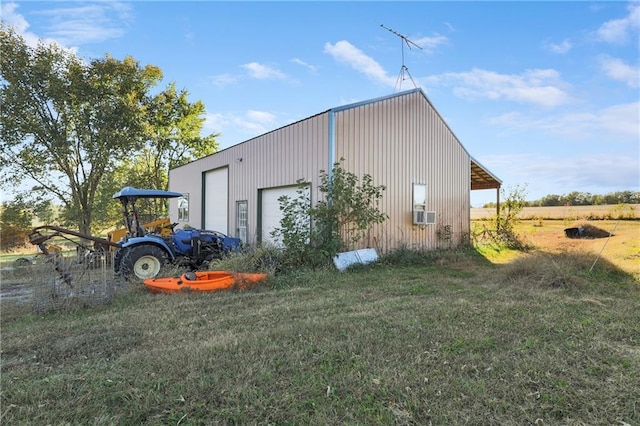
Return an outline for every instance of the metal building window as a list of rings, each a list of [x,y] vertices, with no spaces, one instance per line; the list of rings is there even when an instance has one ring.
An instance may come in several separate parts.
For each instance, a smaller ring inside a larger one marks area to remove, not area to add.
[[[187,222],[189,219],[189,194],[185,193],[180,197],[178,199],[178,222]]]
[[[412,210],[413,224],[419,225],[434,224],[436,220],[435,212],[426,210],[426,185],[419,183],[413,183],[413,203]]]
[[[413,183],[413,198],[414,210],[420,209],[425,210],[426,206],[426,184]]]

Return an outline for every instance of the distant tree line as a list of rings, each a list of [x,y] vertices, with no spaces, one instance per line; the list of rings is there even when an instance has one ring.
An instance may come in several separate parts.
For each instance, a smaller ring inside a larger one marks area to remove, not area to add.
[[[588,192],[582,192],[574,191],[564,195],[550,194],[545,196],[538,200],[524,202],[525,207],[567,206],[596,205],[638,204],[640,204],[640,192],[627,190],[628,191],[619,191],[603,195],[601,194],[592,194]],[[492,202],[484,205],[485,208],[495,207],[496,203]]]

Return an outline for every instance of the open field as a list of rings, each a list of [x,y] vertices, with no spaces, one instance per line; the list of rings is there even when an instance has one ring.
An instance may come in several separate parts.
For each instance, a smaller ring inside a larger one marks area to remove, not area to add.
[[[523,219],[545,219],[578,220],[582,219],[591,220],[627,218],[633,218],[640,219],[640,204],[630,204],[626,205],[610,205],[588,206],[563,206],[541,207],[525,207],[518,217]],[[496,208],[471,208],[471,220],[493,217],[496,213]]]
[[[601,253],[601,258],[606,260],[622,270],[630,274],[640,281],[640,221],[630,220],[594,220],[590,221],[584,220],[523,220],[518,224],[517,231],[523,240],[535,248],[552,254],[578,252],[592,255],[593,262]],[[565,237],[564,228],[586,226],[599,230],[600,238],[588,237],[575,239]],[[516,252],[503,252],[491,260],[503,263],[523,255]],[[474,225],[482,224],[482,221],[475,221]],[[490,252],[486,252],[487,256],[491,256]],[[611,238],[607,236],[611,233]]]
[[[339,273],[333,270],[299,271],[270,278],[265,285],[248,291],[207,294],[153,295],[138,287],[103,306],[75,308],[46,315],[17,311],[19,307],[2,305],[1,389],[1,424],[181,424],[298,424],[303,425],[362,424],[448,425],[452,424],[547,425],[640,425],[640,283],[635,264],[640,252],[639,221],[600,221],[591,223],[608,231],[617,226],[612,238],[567,239],[562,221],[525,221],[519,228],[537,249],[524,254],[483,246],[473,249],[425,253],[399,253],[378,264]],[[589,272],[600,250],[603,255]]]

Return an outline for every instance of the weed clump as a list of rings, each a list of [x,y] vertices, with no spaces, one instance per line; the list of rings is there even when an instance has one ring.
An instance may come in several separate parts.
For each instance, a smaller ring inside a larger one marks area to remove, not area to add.
[[[507,194],[503,188],[501,191],[504,201],[500,206],[500,212],[491,219],[490,228],[483,224],[480,230],[476,227],[472,233],[472,239],[475,245],[489,244],[499,248],[505,248],[515,250],[526,251],[532,248],[523,236],[516,231],[516,228],[519,220],[518,216],[522,211],[526,203],[525,198],[525,188],[521,188],[517,186]]]
[[[527,288],[548,289],[558,289],[575,288],[581,285],[584,281],[582,277],[589,267],[585,262],[584,255],[578,255],[574,253],[568,254],[552,254],[541,252],[537,252],[530,255],[522,256],[505,266],[503,272],[500,277],[503,282],[513,283]]]
[[[505,266],[500,275],[496,276],[499,282],[513,284],[529,289],[535,289],[548,290],[557,289],[581,291],[591,291],[604,294],[614,292],[621,289],[626,291],[638,286],[631,285],[634,281],[612,265],[602,259],[595,271],[590,269],[595,261],[592,253],[576,251],[566,252],[547,252],[539,251],[534,253],[522,256]]]
[[[387,253],[381,257],[381,263],[391,266],[409,266],[432,265],[442,266],[467,263],[473,260],[475,256],[480,256],[476,250],[471,247],[464,247],[453,249],[440,249],[436,250],[423,248],[411,248],[406,246],[402,246]]]
[[[231,253],[221,259],[213,260],[209,265],[209,270],[225,270],[237,272],[254,273],[265,273],[269,275],[273,275],[281,271],[286,263],[285,255],[283,251],[277,247],[264,245],[263,247],[251,248],[240,253]]]

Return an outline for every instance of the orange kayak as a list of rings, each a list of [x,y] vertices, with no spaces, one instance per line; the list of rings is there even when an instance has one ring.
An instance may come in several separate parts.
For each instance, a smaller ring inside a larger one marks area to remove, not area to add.
[[[201,271],[199,272],[190,272],[183,274],[179,277],[173,277],[157,278],[144,280],[144,285],[151,291],[157,293],[198,292],[210,292],[229,289],[233,287],[241,289],[245,289],[267,278],[268,274],[246,273],[240,273],[224,271]]]

